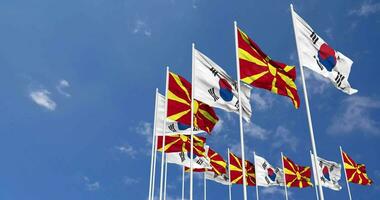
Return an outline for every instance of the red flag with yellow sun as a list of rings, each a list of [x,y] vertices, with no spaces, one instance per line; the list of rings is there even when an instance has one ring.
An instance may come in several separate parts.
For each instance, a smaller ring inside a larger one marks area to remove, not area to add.
[[[296,164],[291,160],[285,156],[283,156],[284,172],[287,187],[295,187],[302,188],[312,186],[311,179],[311,168],[307,166],[301,166]]]
[[[266,89],[273,93],[289,97],[296,108],[299,108],[300,102],[299,96],[298,96],[296,84],[295,85],[296,73],[295,66],[290,66],[273,60],[262,51],[257,44],[248,37],[244,32],[237,28],[238,46],[238,52],[240,68],[240,79],[244,82],[255,87]]]
[[[242,180],[243,175],[243,171],[242,159],[230,152],[229,156],[230,162],[230,166],[229,164],[230,170],[230,176],[231,184],[243,184],[243,178]],[[256,184],[255,169],[254,164],[246,160],[245,162],[246,178],[246,182],[248,186],[255,186]]]
[[[180,76],[171,72],[170,72],[169,76],[168,91],[168,106],[167,115],[168,119],[178,122],[187,127],[191,126],[191,84],[187,80]],[[194,100],[194,127],[210,133],[219,119],[218,118],[213,108],[202,102]]]
[[[348,181],[354,183],[361,185],[371,185],[373,181],[369,178],[366,172],[366,168],[364,164],[358,164],[352,159],[343,151],[342,150],[342,155],[344,163],[344,168],[346,172]]]
[[[158,136],[157,137],[157,150],[159,151],[163,151],[163,137],[165,137],[164,153],[165,152],[169,153],[176,152],[190,152],[191,150],[191,136],[189,135],[177,134],[178,135]],[[207,138],[193,135],[193,144],[194,154],[200,156],[204,156],[205,154],[205,150],[204,146]]]

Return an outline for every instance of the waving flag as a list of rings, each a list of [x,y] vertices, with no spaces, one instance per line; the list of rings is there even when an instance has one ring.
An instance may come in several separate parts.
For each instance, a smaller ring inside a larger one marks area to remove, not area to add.
[[[368,177],[366,170],[366,168],[364,164],[358,164],[352,159],[343,151],[342,150],[342,155],[344,163],[344,168],[346,172],[348,181],[354,183],[361,185],[371,185],[373,181]]]
[[[242,159],[230,152],[230,172],[231,184],[243,184],[243,178],[242,180],[243,174],[242,163]],[[246,160],[245,163],[247,185],[251,186],[255,186],[256,184],[255,172],[255,168],[253,164],[250,162]]]
[[[242,81],[255,87],[266,89],[273,93],[289,97],[296,108],[299,108],[300,102],[299,96],[298,96],[296,84],[295,85],[296,73],[295,66],[290,66],[273,60],[262,51],[256,43],[252,40],[242,31],[238,27],[237,31],[238,39],[238,51],[240,67],[240,77]]]
[[[300,57],[300,64],[329,79],[333,83],[335,87],[344,92],[351,95],[357,92],[357,90],[352,88],[351,87],[348,81],[349,76],[353,62],[353,61],[338,51],[335,50],[328,44],[305,22],[296,12],[292,11],[294,29],[298,46],[298,50]]]
[[[185,135],[179,134],[177,135],[173,135],[165,136],[165,145],[164,152],[168,153],[173,152],[190,152],[191,150],[191,143],[190,138],[192,137]],[[206,138],[198,136],[193,136],[193,144],[194,154],[200,156],[204,156],[205,154],[204,143],[205,145]],[[163,150],[162,145],[163,140],[162,142],[164,136],[158,136],[157,139],[157,148],[158,152]]]
[[[191,126],[191,84],[186,80],[182,77],[171,72],[170,71],[169,77],[169,81],[168,88],[169,86],[168,97],[168,108],[167,115],[168,119],[179,122],[179,123],[183,128],[187,128]],[[202,102],[194,100],[194,127],[198,127],[200,129],[210,133],[215,125],[219,120],[213,108]]]
[[[312,186],[311,180],[311,168],[309,167],[300,166],[296,164],[291,160],[285,156],[283,158],[285,179],[287,187],[295,187],[302,188]]]
[[[227,174],[227,170],[226,168],[227,164],[223,157],[210,148],[208,147],[210,146],[205,145],[205,149],[207,153],[207,157],[206,158],[209,162],[211,167],[209,168],[197,169],[193,169],[194,172],[205,172],[206,174],[206,178],[222,184],[227,185],[229,184],[229,179]],[[189,172],[190,170],[189,168],[185,168],[186,172]]]
[[[164,127],[164,121],[166,120],[165,136],[166,135],[173,135],[181,133],[182,134],[190,134],[190,126],[184,125],[182,123],[170,120],[165,117],[165,96],[162,96],[164,95],[158,93],[158,99],[156,107],[156,130],[155,134],[158,135],[163,135]],[[195,129],[193,133],[196,134],[204,132],[197,129]]]
[[[211,168],[210,163],[205,157],[197,156],[195,158],[191,159],[190,157],[190,153],[188,152],[174,152],[172,153],[166,153],[167,161],[169,163],[171,163],[184,166],[186,167],[190,167],[191,164],[193,168],[194,169],[200,169]]]
[[[284,176],[283,171],[282,169],[273,167],[265,158],[255,155],[254,160],[255,160],[256,174],[256,182],[258,186],[262,186],[266,187],[271,186],[277,186],[284,185]]]
[[[317,157],[317,162],[316,168],[314,171],[314,177],[318,179],[318,177],[315,170],[318,170],[319,178],[321,185],[330,189],[338,191],[342,189],[343,188],[339,185],[339,181],[341,178],[341,165],[335,162],[326,160],[319,157]],[[311,159],[313,164],[312,166],[314,166],[314,158],[312,153],[311,155]],[[318,182],[315,183],[318,184]]]
[[[194,48],[194,72],[195,74],[193,86],[196,88],[194,92],[194,98],[203,102],[213,107],[216,107],[231,112],[239,113],[239,102],[238,93],[237,82],[233,79],[219,66],[206,56],[199,51]],[[247,121],[249,121],[252,113],[251,109],[250,100],[250,87],[244,84],[241,84],[241,92],[242,110],[243,118]]]

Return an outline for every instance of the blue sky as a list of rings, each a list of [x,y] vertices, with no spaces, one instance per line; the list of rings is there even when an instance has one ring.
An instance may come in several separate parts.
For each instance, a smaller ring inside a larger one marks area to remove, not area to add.
[[[288,1],[257,1],[153,0],[139,1],[117,0],[70,0],[62,1],[40,0],[33,1],[11,0],[0,0],[0,63],[1,67],[0,86],[2,97],[0,103],[0,198],[24,200],[109,199],[146,199],[148,191],[150,156],[150,141],[154,107],[154,91],[157,86],[162,93],[165,85],[165,66],[169,65],[173,71],[190,80],[191,52],[191,43],[195,42],[198,49],[222,66],[231,76],[236,77],[234,48],[233,21],[237,20],[240,27],[274,59],[298,66]],[[307,71],[306,75],[318,152],[321,157],[340,162],[339,144],[357,161],[367,164],[368,175],[376,182],[370,187],[351,185],[353,198],[376,199],[380,191],[380,162],[378,158],[380,133],[380,96],[377,82],[380,26],[380,2],[371,0],[349,1],[298,1],[292,1],[296,10],[330,45],[339,50],[354,61],[350,79],[351,85],[360,91],[357,95],[347,96],[319,77]],[[253,151],[279,166],[281,151],[299,164],[310,165],[309,151],[311,147],[301,85],[298,77],[297,84],[301,101],[301,109],[295,110],[288,99],[259,89],[253,89],[251,101],[254,111],[251,125],[246,125],[245,134],[248,159],[253,160]],[[226,158],[228,147],[239,153],[238,115],[217,110],[221,120],[213,135],[208,137],[208,144]],[[169,165],[168,199],[180,198],[180,171],[178,166]],[[208,199],[228,199],[227,187],[208,181]],[[291,188],[291,199],[315,199],[314,188],[300,189]],[[266,199],[282,199],[282,188],[260,189],[260,196]],[[341,182],[343,189],[339,192],[323,189],[327,199],[347,199],[346,182]],[[199,175],[195,179],[195,198],[202,199],[202,182]],[[242,195],[242,186],[233,186],[233,198],[240,199]],[[254,199],[254,188],[249,188],[249,199]]]

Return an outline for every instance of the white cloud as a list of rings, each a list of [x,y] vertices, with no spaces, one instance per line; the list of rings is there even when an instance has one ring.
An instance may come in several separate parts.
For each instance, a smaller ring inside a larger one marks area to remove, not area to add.
[[[332,28],[328,28],[324,30],[325,33],[330,40],[333,40],[334,38],[332,31]]]
[[[140,19],[137,19],[135,22],[132,32],[134,34],[142,34],[148,37],[150,37],[152,34],[150,27],[148,26],[146,22]]]
[[[251,122],[249,123],[244,123],[244,132],[245,134],[254,138],[262,140],[266,140],[270,134],[270,131],[267,130]]]
[[[70,97],[72,96],[68,93],[64,91],[64,89],[70,87],[70,85],[68,81],[63,79],[61,80],[60,80],[58,85],[56,87],[57,91],[62,95],[66,97]]]
[[[368,97],[359,96],[355,95],[356,96],[350,96],[343,101],[336,115],[333,117],[332,122],[328,128],[328,132],[334,134],[345,134],[353,132],[355,130],[365,133],[376,135],[380,135],[380,130],[379,128],[380,122],[373,120],[370,115],[371,111],[375,110],[380,108],[380,101],[372,99]]]
[[[331,86],[333,87],[329,80],[318,74],[306,68],[303,69],[305,69],[304,71],[305,79],[308,90],[309,93],[309,91],[313,94],[323,94],[327,88],[327,87]],[[302,83],[301,76],[299,79],[299,83],[300,87],[302,87]]]
[[[123,179],[123,183],[126,185],[133,185],[139,183],[140,181],[141,180],[130,177],[124,177]]]
[[[285,147],[289,147],[291,150],[296,151],[297,145],[298,147],[299,140],[293,135],[291,133],[288,129],[282,126],[278,126],[276,130],[274,135],[273,136],[274,139],[273,140],[272,147],[275,148]]]
[[[126,144],[125,144],[121,146],[116,146],[115,149],[116,149],[121,153],[125,154],[132,158],[135,158],[135,156],[137,153],[137,152],[134,148],[133,146]]]
[[[372,14],[376,14],[376,13],[380,12],[380,3],[374,3],[371,1],[363,1],[359,9],[354,9],[350,11],[349,12],[350,15],[364,16],[368,16]]]
[[[280,194],[285,195],[285,191],[284,187],[262,187],[262,189],[263,190],[259,191],[263,193],[263,195],[270,196],[277,194]],[[291,191],[288,190],[287,193],[288,193],[288,197],[291,197],[292,195]]]
[[[274,99],[273,94],[267,91],[265,91],[259,92],[257,91],[251,95],[251,100],[252,100],[254,105],[253,110],[266,110],[272,107],[274,103]]]
[[[219,120],[218,123],[214,126],[213,133],[214,134],[219,134],[223,129],[224,120],[222,120],[219,116]]]
[[[29,95],[32,100],[37,104],[51,111],[53,111],[55,110],[57,105],[56,104],[53,100],[49,97],[50,93],[48,90],[44,89],[39,89],[37,90],[31,91]]]
[[[153,143],[152,142],[153,126],[150,122],[142,122],[144,121],[140,122],[139,123],[136,128],[135,126],[135,131],[139,134],[140,134],[145,137],[149,144]]]
[[[83,178],[86,188],[86,190],[91,191],[95,191],[99,189],[100,187],[100,183],[98,181],[92,182],[90,180],[87,176],[84,176]]]

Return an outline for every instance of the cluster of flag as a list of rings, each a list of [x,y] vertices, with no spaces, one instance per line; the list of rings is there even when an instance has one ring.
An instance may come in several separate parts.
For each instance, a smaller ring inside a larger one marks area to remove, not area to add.
[[[249,186],[260,186],[265,187],[276,186],[293,187],[303,188],[312,186],[311,177],[313,173],[315,184],[338,191],[342,188],[339,184],[341,177],[341,165],[336,162],[326,160],[317,156],[315,148],[311,154],[312,167],[299,165],[287,157],[282,155],[282,167],[274,167],[266,159],[255,154],[253,162],[245,160],[243,147],[241,158],[228,150],[228,162],[218,153],[206,144],[206,137],[199,136],[199,132],[211,134],[219,119],[214,110],[216,108],[239,114],[241,120],[250,121],[252,110],[250,103],[251,87],[266,89],[276,94],[288,97],[295,108],[299,108],[301,104],[296,84],[296,67],[273,60],[245,33],[235,25],[235,35],[238,77],[235,81],[225,70],[193,46],[192,84],[180,75],[167,70],[166,91],[165,96],[156,92],[156,104],[152,154],[158,151],[162,152],[161,169],[164,162],[183,166],[184,172],[190,172],[192,182],[192,172],[199,172],[204,173],[206,179],[230,186],[234,184],[241,184]],[[352,88],[348,82],[352,61],[341,53],[333,49],[296,13],[292,10],[292,16],[299,58],[301,67],[306,67],[329,79],[336,88],[348,94],[353,94],[358,91]],[[357,163],[341,150],[344,171],[347,182],[356,183],[362,185],[369,185],[373,182],[367,176],[365,166]],[[154,172],[151,171],[151,181],[149,198],[153,200],[154,188]],[[190,199],[192,199],[192,189],[190,189]],[[243,131],[241,126],[241,136],[243,139]],[[163,195],[160,188],[160,200]],[[153,155],[152,164],[156,162]],[[161,188],[162,184],[162,168],[161,170]],[[314,137],[311,133],[312,140],[314,145]]]

